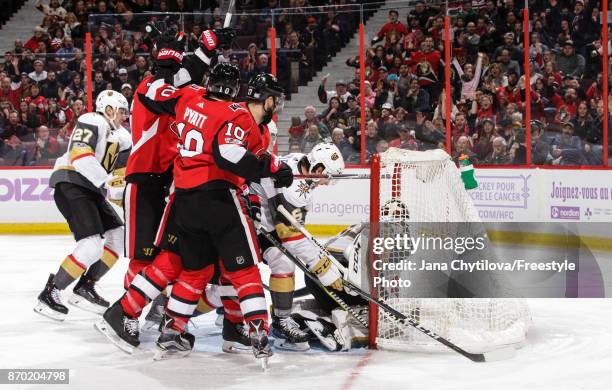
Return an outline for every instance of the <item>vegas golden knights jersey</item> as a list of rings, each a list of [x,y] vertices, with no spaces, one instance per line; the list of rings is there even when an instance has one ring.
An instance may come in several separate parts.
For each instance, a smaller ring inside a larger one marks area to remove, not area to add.
[[[115,168],[120,152],[129,149],[131,145],[131,137],[128,131],[122,127],[114,131],[102,114],[95,113],[86,113],[79,117],[71,136],[66,153],[57,159],[50,180],[50,186],[54,188],[57,183],[68,182],[98,192]]]

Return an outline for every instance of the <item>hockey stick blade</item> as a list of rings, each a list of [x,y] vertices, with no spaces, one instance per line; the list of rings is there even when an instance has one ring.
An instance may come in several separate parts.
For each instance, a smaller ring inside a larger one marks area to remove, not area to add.
[[[378,306],[387,312],[395,321],[404,325],[412,327],[429,337],[444,345],[454,351],[475,362],[486,362],[509,359],[515,355],[516,351],[511,347],[506,347],[488,352],[482,353],[471,353],[467,351],[429,329],[422,326],[416,321],[410,318],[378,299],[360,289],[347,281],[344,281],[346,287],[350,289],[366,300]]]

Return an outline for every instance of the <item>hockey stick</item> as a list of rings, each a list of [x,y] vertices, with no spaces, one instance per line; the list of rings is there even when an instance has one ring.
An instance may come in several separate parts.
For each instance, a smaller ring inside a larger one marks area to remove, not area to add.
[[[227,28],[230,26],[232,17],[233,15],[233,11],[235,4],[235,0],[230,0],[229,7],[228,5],[228,10],[225,17],[223,25],[223,28]]]
[[[513,347],[507,347],[484,353],[471,353],[463,349],[455,344],[432,331],[422,326],[416,321],[408,317],[390,306],[381,300],[374,297],[351,282],[350,280],[344,279],[343,285],[369,302],[378,306],[386,311],[392,319],[396,322],[406,326],[411,326],[427,336],[433,339],[458,353],[475,362],[484,362],[500,360],[504,360],[512,357],[516,352]],[[302,226],[281,204],[277,209],[290,223],[293,227],[297,229],[313,243],[322,250],[339,269],[343,270],[344,275],[347,275],[345,268],[339,264],[327,249]]]
[[[307,174],[305,175],[301,174],[292,176],[296,179],[370,179],[371,176],[368,172],[363,174],[334,174],[330,175],[320,174]]]
[[[321,283],[317,276],[312,273],[305,265],[303,262],[287,250],[274,236],[262,229],[259,229],[260,232],[291,261],[308,277],[343,309],[349,313],[353,317],[364,326],[368,329],[368,322],[359,316],[360,315],[356,312],[334,292],[329,289]]]
[[[343,265],[337,260],[334,257],[311,233],[307,231],[283,205],[278,205],[277,209],[289,222],[294,228],[300,231],[305,237],[322,251],[338,268],[345,276],[347,271],[345,266]]]

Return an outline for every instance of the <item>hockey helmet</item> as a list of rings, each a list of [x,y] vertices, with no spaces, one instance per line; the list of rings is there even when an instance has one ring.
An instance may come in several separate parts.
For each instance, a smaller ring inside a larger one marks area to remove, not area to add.
[[[249,81],[247,87],[247,99],[257,101],[263,101],[272,95],[275,98],[276,112],[280,112],[284,105],[284,100],[285,96],[283,88],[280,85],[276,77],[268,73],[261,72],[253,76]]]
[[[96,112],[101,114],[110,122],[113,127],[117,127],[125,118],[119,117],[120,109],[126,110],[125,111],[126,116],[129,112],[129,106],[126,98],[119,92],[112,90],[107,90],[100,92],[96,100]],[[107,107],[111,107],[113,110],[111,114],[107,114]]]
[[[309,173],[313,173],[317,168],[321,166],[324,168],[322,173],[327,174],[341,174],[345,168],[345,164],[342,155],[336,145],[332,143],[321,143],[314,146],[310,153],[306,156],[310,165]]]
[[[225,99],[233,100],[238,94],[240,87],[240,71],[237,66],[230,63],[218,63],[213,69],[208,78],[206,86],[208,93],[219,97]]]

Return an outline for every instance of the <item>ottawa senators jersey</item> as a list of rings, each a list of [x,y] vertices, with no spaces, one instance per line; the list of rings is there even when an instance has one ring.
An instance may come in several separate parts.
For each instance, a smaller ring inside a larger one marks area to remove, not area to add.
[[[178,153],[177,147],[179,140],[175,131],[170,131],[174,121],[168,113],[151,112],[137,96],[144,95],[158,102],[164,102],[169,105],[175,102],[182,96],[205,95],[205,88],[193,88],[189,86],[184,88],[177,88],[165,83],[163,79],[155,80],[152,76],[148,76],[140,83],[136,91],[136,95],[133,100],[131,109],[132,149],[126,168],[127,181],[137,181],[140,175],[148,176],[152,174],[159,175],[168,171],[172,165]]]
[[[269,142],[269,133],[266,127],[258,126],[244,103],[234,103],[197,98],[189,100],[183,98],[177,105],[175,118],[181,141],[179,152],[180,158],[176,161],[174,170],[175,184],[178,189],[190,189],[198,187],[214,188],[235,187],[240,188],[244,186],[246,180],[253,179],[249,171],[255,167],[243,168],[246,154],[258,158],[266,152]]]

